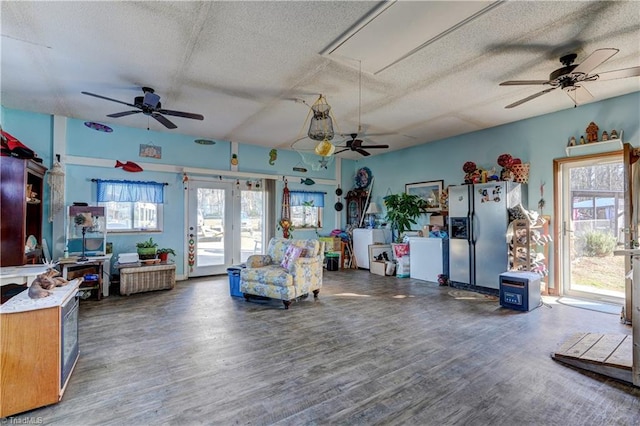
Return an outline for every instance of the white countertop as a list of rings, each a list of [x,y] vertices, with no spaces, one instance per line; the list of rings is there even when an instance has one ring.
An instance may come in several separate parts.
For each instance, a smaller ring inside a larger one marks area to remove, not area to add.
[[[28,295],[28,290],[23,291],[0,306],[0,314],[5,314],[23,312],[54,307],[60,306],[70,297],[74,297],[80,285],[80,280],[74,279],[69,282],[66,286],[54,288],[52,295],[41,299],[31,299]]]
[[[41,264],[37,264],[33,265],[14,266],[4,267],[0,267],[0,278],[17,278],[30,276],[34,276],[38,275],[47,271],[48,266]]]

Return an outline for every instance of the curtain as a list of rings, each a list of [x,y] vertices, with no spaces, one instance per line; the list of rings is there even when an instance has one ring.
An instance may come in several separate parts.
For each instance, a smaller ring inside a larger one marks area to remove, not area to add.
[[[276,180],[272,179],[265,179],[265,185],[264,185],[266,196],[266,201],[265,218],[264,222],[265,226],[265,242],[268,243],[271,238],[275,236],[275,224],[280,219],[276,217]]]
[[[120,202],[144,202],[160,204],[164,202],[164,183],[136,181],[116,180],[103,180],[97,179],[97,202],[107,202],[111,201]]]
[[[316,207],[324,207],[324,192],[300,191],[290,191],[290,200],[291,206],[304,206],[304,205]]]

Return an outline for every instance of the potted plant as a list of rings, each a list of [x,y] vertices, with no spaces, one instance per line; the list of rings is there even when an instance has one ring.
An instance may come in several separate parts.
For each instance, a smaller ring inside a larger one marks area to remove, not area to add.
[[[138,254],[140,259],[153,259],[156,257],[157,247],[158,245],[150,236],[149,240],[143,241],[136,244]]]
[[[167,262],[168,258],[168,255],[171,254],[174,256],[176,255],[175,251],[171,248],[161,248],[157,250],[158,259],[159,258],[161,262]]]
[[[383,198],[386,209],[386,219],[391,223],[392,235],[397,231],[397,236],[394,241],[402,243],[403,233],[411,229],[411,225],[417,223],[415,219],[425,212],[427,205],[426,201],[417,195],[413,194],[409,194],[403,193],[387,195]]]

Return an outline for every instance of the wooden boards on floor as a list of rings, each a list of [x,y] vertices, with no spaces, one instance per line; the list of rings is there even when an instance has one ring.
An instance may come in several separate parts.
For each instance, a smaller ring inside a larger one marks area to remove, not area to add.
[[[552,354],[552,358],[560,362],[630,383],[632,383],[632,335],[619,334],[576,333],[563,343],[558,350]]]

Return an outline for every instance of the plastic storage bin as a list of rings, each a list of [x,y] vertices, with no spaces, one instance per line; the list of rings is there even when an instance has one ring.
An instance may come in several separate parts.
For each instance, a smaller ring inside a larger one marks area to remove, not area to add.
[[[240,292],[240,275],[241,267],[231,267],[227,269],[227,271],[229,276],[230,294],[233,297],[243,297],[243,293]]]
[[[338,253],[326,253],[325,258],[326,256],[327,264],[327,270],[330,271],[337,271],[339,268],[339,260],[340,254]]]

